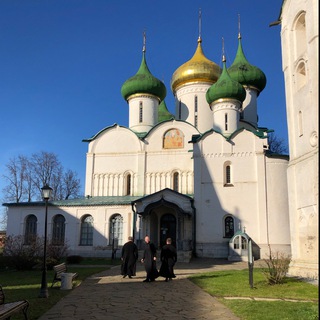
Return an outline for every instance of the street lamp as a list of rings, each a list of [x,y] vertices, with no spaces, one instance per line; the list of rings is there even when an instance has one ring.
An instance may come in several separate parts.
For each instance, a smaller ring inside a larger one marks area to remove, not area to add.
[[[116,220],[114,217],[112,220],[112,255],[111,259],[113,260],[115,258],[114,249],[115,249],[114,247],[115,243],[114,230]]]
[[[41,188],[42,192],[42,196],[45,202],[45,216],[44,243],[44,252],[43,259],[42,278],[41,287],[39,297],[42,298],[46,298],[48,297],[47,276],[46,253],[47,247],[47,220],[48,204],[48,200],[50,199],[52,188],[51,188],[46,184],[45,186]]]

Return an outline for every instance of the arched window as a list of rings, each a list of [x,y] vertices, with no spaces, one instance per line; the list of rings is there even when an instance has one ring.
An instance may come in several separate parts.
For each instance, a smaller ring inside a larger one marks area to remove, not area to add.
[[[307,80],[306,73],[306,69],[304,61],[300,61],[296,69],[296,86],[297,90],[301,89],[304,85],[305,86]]]
[[[127,174],[125,178],[125,195],[131,195],[131,174]]]
[[[139,105],[139,123],[142,123],[143,121],[143,104],[140,100]]]
[[[80,242],[80,245],[83,246],[92,246],[93,244],[93,217],[90,215],[85,215],[81,220]]]
[[[299,59],[306,51],[307,47],[306,29],[305,16],[305,11],[298,16],[298,17],[293,27],[295,54],[295,60]]]
[[[119,245],[123,245],[123,217],[119,214],[115,214],[117,215],[113,215],[110,220],[109,237],[109,245],[112,245],[113,242],[115,248],[119,247],[117,246]]]
[[[37,217],[34,215],[30,215],[28,216],[27,216],[25,224],[25,233],[24,242],[26,245],[30,245],[35,239],[37,235]]]
[[[234,221],[233,217],[229,216],[227,216],[224,220],[224,236],[227,238],[232,238],[232,237],[234,234]]]
[[[62,245],[64,244],[65,236],[65,220],[64,216],[59,214],[60,215],[56,215],[53,220],[52,239],[52,244],[55,245]]]
[[[176,171],[173,175],[173,190],[178,192],[179,190],[179,173],[177,172]]]
[[[232,181],[232,171],[231,162],[227,161],[224,165],[224,186],[233,186]]]

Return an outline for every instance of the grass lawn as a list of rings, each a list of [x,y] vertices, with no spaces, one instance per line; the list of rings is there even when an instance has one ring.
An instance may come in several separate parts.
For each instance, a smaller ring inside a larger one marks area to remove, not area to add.
[[[6,302],[10,302],[27,299],[30,304],[28,311],[29,320],[36,320],[43,314],[53,306],[62,298],[71,292],[68,290],[60,290],[60,284],[51,288],[52,281],[55,273],[51,270],[48,270],[47,275],[49,298],[39,298],[41,282],[41,277],[42,273],[41,270],[23,271],[16,271],[10,270],[6,271],[2,269],[0,272],[0,284],[2,285],[6,298]],[[68,267],[68,272],[78,272],[78,278],[73,283],[76,285],[80,284],[83,280],[89,276],[110,268],[111,262],[105,259],[92,259],[90,262],[95,267],[86,266],[89,262],[83,261],[79,266],[73,265]],[[20,320],[24,319],[23,314],[11,317],[11,320]]]
[[[249,284],[249,274],[247,270],[220,271],[191,276],[190,280],[207,292],[213,296],[218,298],[221,302],[231,309],[233,313],[243,320],[314,320],[319,319],[318,304],[318,287],[294,278],[285,278],[285,283],[272,286],[268,284],[265,277],[262,272],[262,269],[254,269],[253,279],[254,284],[252,289]],[[225,299],[225,297],[236,297],[243,298],[247,297],[254,298],[285,299],[293,299],[298,301],[267,301],[245,300],[241,299],[231,300]]]

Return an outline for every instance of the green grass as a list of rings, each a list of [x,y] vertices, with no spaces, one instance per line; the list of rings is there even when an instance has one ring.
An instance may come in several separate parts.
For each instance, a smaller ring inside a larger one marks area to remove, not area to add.
[[[250,287],[248,270],[219,271],[191,276],[190,280],[207,292],[213,296],[217,297],[221,302],[231,309],[233,313],[243,320],[283,320],[287,319],[294,320],[314,320],[319,319],[318,306],[318,287],[294,278],[285,278],[285,283],[272,286],[268,284],[265,277],[262,272],[262,269],[254,269],[253,280],[254,283],[253,288]],[[244,300],[228,300],[223,298],[225,297],[238,297],[288,299],[300,300],[299,302],[283,301],[266,301]],[[300,302],[307,300],[311,302]]]
[[[48,270],[47,275],[49,298],[39,298],[42,271],[38,270],[33,270],[31,271],[0,271],[0,283],[3,287],[6,299],[6,302],[10,302],[27,299],[30,304],[28,312],[29,320],[33,320],[37,319],[48,310],[52,307],[62,298],[67,295],[70,291],[66,290],[60,290],[60,286],[56,284],[52,289],[51,286],[54,273],[52,270]],[[76,285],[80,284],[84,279],[93,274],[100,272],[109,268],[106,264],[106,259],[105,264],[97,267],[79,267],[73,266],[68,268],[68,271],[73,272],[77,272],[78,276],[77,280],[73,282]],[[23,314],[11,317],[11,320],[19,320],[24,319]]]

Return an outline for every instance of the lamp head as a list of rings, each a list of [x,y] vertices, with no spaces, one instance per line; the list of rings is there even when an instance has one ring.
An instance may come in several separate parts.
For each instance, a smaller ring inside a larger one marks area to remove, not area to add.
[[[49,200],[51,196],[51,193],[53,189],[46,184],[46,185],[41,188],[42,192],[42,196],[44,200]]]

